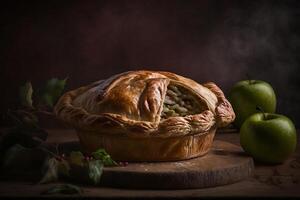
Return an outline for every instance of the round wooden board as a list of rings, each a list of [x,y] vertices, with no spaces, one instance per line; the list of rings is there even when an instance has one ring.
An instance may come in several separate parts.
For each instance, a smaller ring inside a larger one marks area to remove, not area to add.
[[[199,188],[211,187],[220,185],[224,185],[240,181],[250,176],[254,169],[254,164],[252,158],[244,154],[240,147],[224,141],[215,140],[209,153],[205,156],[183,161],[169,162],[143,163],[130,163],[126,166],[110,167],[105,167],[103,173],[101,180],[101,185],[105,186],[125,188],[148,189],[176,189]]]

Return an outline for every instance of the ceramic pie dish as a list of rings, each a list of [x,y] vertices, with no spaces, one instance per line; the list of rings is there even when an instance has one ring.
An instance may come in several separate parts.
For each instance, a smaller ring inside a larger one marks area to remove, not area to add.
[[[91,152],[103,147],[115,160],[132,161],[172,161],[188,159],[206,154],[212,145],[216,129],[227,125],[233,121],[235,117],[232,107],[219,87],[212,82],[200,84],[190,79],[169,72],[153,71],[131,71],[115,75],[107,79],[98,81],[63,94],[54,108],[57,117],[76,129],[81,145],[86,152]]]

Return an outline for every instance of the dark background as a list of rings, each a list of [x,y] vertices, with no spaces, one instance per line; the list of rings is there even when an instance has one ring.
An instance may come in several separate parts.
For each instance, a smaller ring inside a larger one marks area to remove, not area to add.
[[[18,102],[18,87],[27,80],[31,80],[34,88],[38,88],[48,79],[55,77],[62,78],[69,77],[66,90],[72,89],[91,82],[108,77],[116,73],[137,69],[146,69],[171,71],[191,78],[201,83],[208,81],[214,81],[221,87],[226,95],[235,82],[246,78],[247,72],[254,79],[260,79],[268,82],[273,86],[278,98],[278,107],[277,112],[289,116],[299,128],[300,98],[300,69],[299,65],[300,45],[299,29],[300,11],[299,1],[224,1],[209,0],[195,1],[157,1],[149,0],[131,1],[93,1],[9,1],[0,5],[1,12],[0,17],[1,26],[0,49],[0,89],[1,93],[0,104],[0,113],[5,113],[7,109],[16,106]],[[2,126],[6,123],[2,120]]]

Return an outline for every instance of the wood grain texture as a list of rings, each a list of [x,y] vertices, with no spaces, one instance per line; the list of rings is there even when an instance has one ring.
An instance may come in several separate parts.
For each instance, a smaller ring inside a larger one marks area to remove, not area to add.
[[[154,189],[150,190],[144,189],[129,189],[109,187],[101,187],[89,185],[80,185],[84,193],[80,197],[95,197],[98,199],[114,199],[118,198],[133,199],[142,199],[146,198],[151,199],[159,198],[178,199],[214,197],[285,197],[300,197],[300,172],[299,167],[300,149],[298,144],[296,151],[285,163],[278,165],[267,165],[255,163],[254,175],[249,177],[244,180],[231,184],[215,187],[195,189],[180,189],[168,190]],[[6,180],[0,179],[0,197],[41,197],[40,193],[57,184],[58,183],[44,184],[33,184],[36,183],[29,180],[14,180],[12,179]],[[49,143],[66,143],[61,151],[65,151],[78,148],[78,139],[74,130],[59,129],[61,130],[49,130],[49,137],[47,141]],[[239,145],[239,136],[235,131],[219,130],[216,135],[216,140],[220,140]],[[54,197],[64,197],[64,195],[59,194]],[[69,195],[69,197],[79,197],[78,195]],[[300,145],[300,139],[298,136],[298,143]],[[299,129],[296,133],[300,134]],[[117,182],[118,180],[113,180]]]
[[[221,185],[225,185],[239,181],[249,177],[252,173],[254,169],[253,159],[245,155],[239,147],[228,142],[215,140],[213,146],[209,153],[205,156],[183,161],[171,162],[141,163],[131,163],[127,166],[123,167],[113,167],[105,168],[102,176],[101,183],[104,186],[108,186],[126,188],[149,189],[176,189],[199,188],[211,187]]]
[[[129,162],[128,166],[105,167],[102,176],[100,186],[107,186],[117,188],[144,189],[180,189],[203,188],[229,184],[237,182],[247,178],[252,175],[254,168],[253,160],[243,152],[240,146],[224,141],[218,140],[214,140],[213,145],[208,153],[204,156],[182,161],[166,162]],[[78,142],[69,142],[67,141],[62,143],[60,149],[64,152],[69,152],[72,150],[79,150],[80,148]]]

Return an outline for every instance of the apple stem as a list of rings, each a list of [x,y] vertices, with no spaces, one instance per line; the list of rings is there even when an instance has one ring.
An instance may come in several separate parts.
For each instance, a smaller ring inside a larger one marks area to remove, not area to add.
[[[249,74],[247,73],[246,72],[246,76],[249,82],[249,84],[252,84],[251,78]]]
[[[256,110],[260,111],[263,115],[264,120],[268,119],[267,118],[267,117],[264,111],[260,106],[256,106]]]

